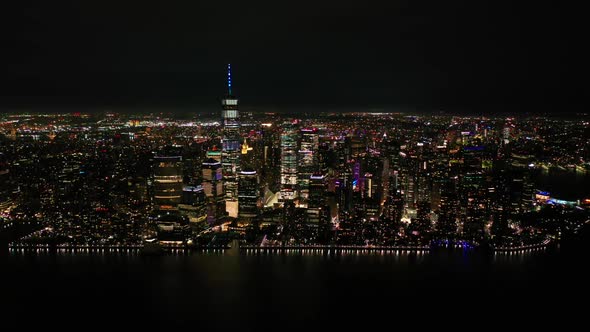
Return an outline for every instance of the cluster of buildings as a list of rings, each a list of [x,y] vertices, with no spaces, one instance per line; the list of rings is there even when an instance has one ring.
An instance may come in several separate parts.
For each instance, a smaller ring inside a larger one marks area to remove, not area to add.
[[[396,113],[319,113],[309,116],[268,112],[240,112],[238,100],[232,92],[231,69],[228,64],[228,90],[221,102],[221,117],[211,116],[188,120],[175,120],[167,114],[123,115],[110,112],[105,115],[68,114],[47,117],[19,116],[6,118],[0,127],[3,134],[0,158],[0,212],[5,220],[37,219],[47,226],[39,234],[37,241],[113,244],[157,241],[163,244],[184,244],[207,245],[226,242],[236,238],[257,244],[297,243],[387,245],[403,243],[424,244],[437,240],[465,240],[476,243],[491,239],[512,241],[519,236],[545,235],[542,228],[530,224],[524,218],[546,206],[548,199],[536,190],[535,174],[546,169],[574,164],[583,170],[588,159],[587,122],[557,122],[577,135],[566,141],[550,119],[521,120],[503,117],[492,118],[439,115],[409,116]],[[561,139],[554,145],[546,139]]]

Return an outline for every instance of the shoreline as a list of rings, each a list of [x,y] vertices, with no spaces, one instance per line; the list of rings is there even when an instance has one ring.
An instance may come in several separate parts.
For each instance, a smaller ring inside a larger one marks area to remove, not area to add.
[[[470,251],[487,251],[495,253],[522,253],[534,250],[545,249],[555,243],[547,239],[541,243],[535,244],[511,247],[486,247],[457,244],[444,246],[431,245],[417,246],[357,246],[313,245],[265,246],[242,245],[234,246],[199,247],[181,246],[156,246],[150,247],[142,245],[69,245],[65,246],[51,245],[38,245],[8,244],[8,253],[37,254],[60,253],[79,254],[123,254],[128,253],[144,255],[164,255],[182,253],[205,252],[215,252],[242,255],[261,253],[270,254],[281,254],[295,252],[318,254],[345,253],[355,252],[360,253],[378,253],[382,254],[411,253],[423,253],[435,251],[453,251],[457,250]]]

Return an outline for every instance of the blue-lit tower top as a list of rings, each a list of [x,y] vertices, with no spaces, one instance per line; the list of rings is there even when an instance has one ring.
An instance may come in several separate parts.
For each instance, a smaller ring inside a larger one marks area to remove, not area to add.
[[[228,64],[227,67],[227,77],[228,93],[231,97],[232,93],[232,89],[231,72],[231,64]]]
[[[232,85],[232,81],[231,64],[227,64],[227,94],[222,100],[222,106],[223,106],[225,110],[226,108],[233,109],[237,109],[238,100],[234,95],[233,97]]]
[[[239,127],[239,123],[238,120],[239,116],[238,109],[238,99],[232,95],[232,85],[231,64],[227,64],[227,87],[228,89],[227,94],[222,100],[223,113],[222,114],[222,119],[225,120],[224,127],[230,126],[231,127]]]

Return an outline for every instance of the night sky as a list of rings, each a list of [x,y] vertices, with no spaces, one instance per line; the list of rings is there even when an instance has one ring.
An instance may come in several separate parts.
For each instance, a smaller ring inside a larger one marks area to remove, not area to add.
[[[522,4],[500,1],[390,1],[387,6],[364,1],[316,1],[277,1],[254,5],[251,1],[158,1],[106,3],[102,1],[41,1],[17,5],[4,11],[2,89],[0,93],[0,105],[3,109],[49,107],[214,107],[224,92],[225,66],[230,61],[234,69],[234,90],[245,107],[276,109],[368,108],[503,109],[560,111],[585,106],[586,87],[580,83],[585,60],[582,54],[587,38],[582,28],[585,21],[581,8],[566,8],[565,1],[538,1]]]

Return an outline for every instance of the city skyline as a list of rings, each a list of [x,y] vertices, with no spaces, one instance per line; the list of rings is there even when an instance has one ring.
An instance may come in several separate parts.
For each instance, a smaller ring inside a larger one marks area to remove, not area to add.
[[[44,227],[9,244],[12,251],[49,246],[103,248],[123,246],[131,250],[178,249],[242,247],[257,250],[313,247],[325,250],[429,250],[436,247],[487,248],[497,253],[544,248],[582,229],[590,198],[578,196],[571,200],[569,191],[560,189],[556,198],[539,179],[540,173],[571,169],[584,174],[590,170],[586,133],[589,121],[584,118],[566,121],[543,117],[467,116],[444,114],[415,115],[392,112],[320,113],[298,119],[297,114],[239,111],[230,63],[226,65],[226,88],[214,119],[176,119],[173,114],[86,113],[4,115],[2,119],[3,149],[3,228]],[[16,151],[28,149],[37,163],[50,167],[40,172],[46,176],[31,184],[34,166],[16,167],[33,162]],[[44,154],[47,149],[73,149],[74,154],[61,157]],[[541,149],[548,139],[558,145]],[[558,128],[572,132],[565,140]],[[88,164],[99,157],[100,167]]]
[[[5,6],[0,101],[0,257],[3,309],[1,326],[8,330],[34,326],[47,330],[85,327],[108,331],[118,328],[223,331],[388,329],[429,324],[436,328],[487,327],[495,328],[578,325],[588,293],[590,242],[590,119],[584,73],[584,11],[568,3],[542,0],[531,4],[490,1],[391,0],[387,4],[341,0],[256,3],[230,0],[219,2],[49,2],[13,2]]]

